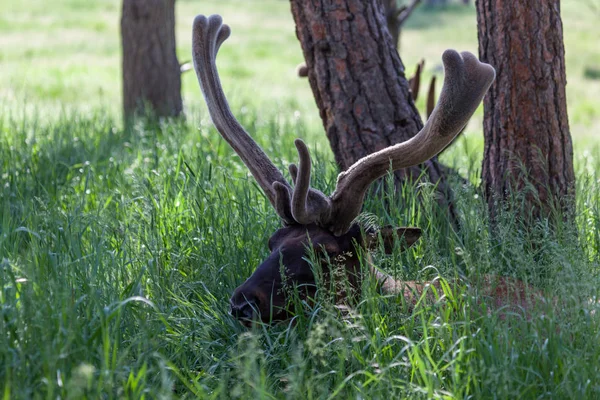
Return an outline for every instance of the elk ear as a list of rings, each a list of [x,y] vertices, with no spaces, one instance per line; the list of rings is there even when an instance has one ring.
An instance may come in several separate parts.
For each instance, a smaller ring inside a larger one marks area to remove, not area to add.
[[[422,233],[421,228],[411,227],[402,227],[398,228],[388,225],[375,232],[368,233],[365,242],[365,246],[369,251],[378,248],[380,236],[383,241],[383,246],[386,254],[391,254],[393,251],[395,239],[400,240],[401,246],[401,250],[404,250],[412,246],[420,237]]]

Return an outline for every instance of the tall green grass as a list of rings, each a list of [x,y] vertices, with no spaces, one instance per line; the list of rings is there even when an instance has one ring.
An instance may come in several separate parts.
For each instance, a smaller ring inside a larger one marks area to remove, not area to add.
[[[94,114],[65,113],[49,121],[35,114],[7,115],[0,120],[0,392],[6,398],[152,398],[156,397],[219,398],[598,398],[600,376],[599,317],[597,313],[600,209],[597,171],[600,165],[597,147],[577,157],[577,224],[552,230],[543,224],[527,232],[509,211],[500,216],[496,235],[491,235],[484,202],[474,184],[454,184],[462,230],[454,232],[434,198],[432,187],[412,184],[367,201],[367,217],[379,224],[416,224],[424,229],[424,237],[411,251],[376,258],[382,267],[403,279],[440,279],[445,283],[436,295],[444,301],[422,302],[412,311],[400,297],[380,295],[368,279],[358,304],[348,310],[337,308],[323,287],[318,301],[288,323],[246,330],[228,314],[228,297],[267,255],[266,239],[279,226],[274,212],[241,163],[202,115],[192,114],[188,121],[139,122],[124,131],[109,113],[99,111]],[[521,313],[504,310],[487,312],[467,284],[484,272],[521,278],[544,292],[549,300],[524,318]],[[293,119],[248,109],[240,118],[281,168],[295,159],[292,142],[296,136],[316,137],[319,132],[305,132],[303,117]],[[445,154],[468,177],[477,175],[477,144],[466,136]],[[328,192],[334,187],[336,171],[328,150],[313,145],[316,186]]]
[[[585,72],[600,62],[596,36],[596,16],[576,2],[563,2],[570,120],[576,147],[577,190],[575,223],[552,229],[543,223],[528,231],[508,208],[499,215],[495,233],[491,234],[485,203],[476,185],[480,174],[482,138],[474,120],[468,133],[441,156],[470,181],[453,183],[461,229],[455,232],[435,200],[432,185],[413,183],[367,200],[364,219],[376,224],[417,225],[424,229],[423,239],[408,252],[374,257],[384,269],[402,279],[440,279],[442,289],[433,295],[444,301],[422,302],[412,311],[400,297],[382,296],[367,279],[357,305],[341,310],[322,287],[316,305],[295,304],[304,310],[292,321],[269,328],[258,325],[247,331],[228,314],[228,297],[267,255],[267,238],[280,225],[268,202],[244,167],[206,120],[194,74],[182,77],[188,121],[140,121],[123,129],[119,115],[119,1],[58,0],[49,8],[45,1],[19,2],[0,0],[0,239],[0,393],[3,398],[468,398],[599,398],[600,371],[599,326],[597,313],[600,236],[599,151],[593,136],[598,128],[598,81]],[[336,171],[307,82],[295,78],[295,67],[302,59],[287,1],[181,0],[177,2],[179,61],[189,61],[191,20],[197,13],[221,13],[234,32],[219,54],[219,68],[235,113],[282,170],[296,159],[292,140],[300,136],[309,142],[315,162],[314,185],[328,193],[334,187]],[[474,8],[454,6],[439,12],[421,7],[403,32],[401,53],[409,71],[422,56],[428,60],[427,74],[438,73],[440,51],[448,47],[477,51]],[[541,304],[526,318],[514,310],[489,311],[475,298],[477,277],[484,273],[519,277],[545,293],[549,304]]]

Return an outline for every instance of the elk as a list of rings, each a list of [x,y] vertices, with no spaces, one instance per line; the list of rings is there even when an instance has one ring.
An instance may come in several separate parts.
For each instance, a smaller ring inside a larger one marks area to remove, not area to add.
[[[231,111],[221,85],[216,65],[216,56],[220,47],[230,34],[230,29],[218,15],[206,16],[200,15],[195,18],[193,26],[193,59],[197,77],[215,127],[246,165],[272,205],[284,225],[269,238],[268,246],[271,253],[247,280],[235,290],[230,300],[230,313],[247,326],[255,319],[267,323],[288,319],[292,315],[286,306],[289,298],[286,284],[299,288],[298,294],[304,299],[313,299],[317,289],[314,269],[306,259],[307,248],[314,248],[319,257],[324,281],[332,278],[333,273],[329,268],[331,259],[340,264],[351,288],[358,288],[363,278],[358,252],[375,248],[382,238],[385,251],[390,251],[398,238],[406,248],[419,240],[421,229],[413,227],[397,228],[387,227],[379,231],[361,227],[355,220],[360,213],[365,195],[371,183],[385,175],[390,169],[395,170],[422,163],[442,151],[463,128],[480,103],[495,77],[495,70],[489,65],[480,62],[471,53],[446,50],[442,56],[445,72],[443,87],[437,105],[422,130],[411,139],[366,156],[338,175],[335,191],[328,196],[310,186],[311,172],[311,160],[308,148],[301,139],[294,140],[300,163],[289,165],[290,183],[235,118]],[[423,291],[423,285],[412,282],[399,282],[371,266],[368,271],[378,280],[382,291],[402,293],[410,300],[412,291]],[[343,298],[348,294],[342,291],[338,295]]]

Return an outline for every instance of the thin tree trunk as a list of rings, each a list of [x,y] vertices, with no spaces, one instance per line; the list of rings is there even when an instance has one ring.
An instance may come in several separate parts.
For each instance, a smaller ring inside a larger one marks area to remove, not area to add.
[[[549,217],[556,207],[564,209],[571,205],[574,188],[573,151],[567,114],[565,89],[566,81],[563,34],[559,0],[536,1],[524,0],[477,0],[478,30],[480,59],[496,67],[497,77],[484,101],[484,122],[485,144],[482,179],[491,215],[496,215],[498,202],[516,193],[524,194],[527,215],[535,218]]]
[[[347,0],[343,1],[323,0],[291,0],[291,6],[296,25],[296,33],[301,44],[308,69],[308,77],[336,162],[343,171],[359,159],[369,154],[413,137],[424,126],[411,98],[403,65],[387,28],[383,6],[381,0]],[[408,176],[416,180],[424,173],[431,181],[437,183],[446,200],[450,197],[442,167],[435,158],[424,164],[395,172],[398,184]]]
[[[399,5],[397,0],[380,0],[384,10],[388,30],[392,38],[392,40],[398,51],[400,51],[400,38],[402,27],[408,18],[419,4],[420,4],[421,0],[410,0],[410,4],[399,6]]]
[[[157,116],[175,116],[182,112],[180,68],[176,55],[175,34],[175,0],[123,0],[121,27],[123,58],[123,101],[124,115],[128,117],[139,111],[143,112],[145,106],[150,106]]]

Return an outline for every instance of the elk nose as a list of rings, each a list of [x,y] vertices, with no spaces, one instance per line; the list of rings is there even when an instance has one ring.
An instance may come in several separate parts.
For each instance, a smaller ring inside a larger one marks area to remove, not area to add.
[[[230,304],[230,314],[239,320],[252,320],[255,313],[258,313],[258,306],[255,300],[247,300],[239,304]]]

